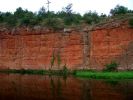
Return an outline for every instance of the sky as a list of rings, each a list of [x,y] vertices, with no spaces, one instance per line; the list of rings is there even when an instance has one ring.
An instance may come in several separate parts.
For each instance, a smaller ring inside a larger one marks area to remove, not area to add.
[[[84,13],[89,11],[89,10],[98,12],[99,14],[103,13],[105,14],[109,14],[110,10],[111,9],[115,7],[115,6],[119,4],[120,5],[122,5],[129,8],[129,9],[133,10],[133,0],[48,0],[51,2],[50,7],[50,11],[56,11],[54,12],[61,11],[63,7],[65,7],[70,3],[74,4],[73,5],[72,9],[74,10],[72,11],[79,13],[84,14]],[[0,0],[0,11],[5,12],[10,11],[8,12],[13,12],[17,9],[15,8],[22,7],[24,9],[28,9],[30,11],[36,12],[43,6],[47,8],[47,3],[46,5],[47,0]]]

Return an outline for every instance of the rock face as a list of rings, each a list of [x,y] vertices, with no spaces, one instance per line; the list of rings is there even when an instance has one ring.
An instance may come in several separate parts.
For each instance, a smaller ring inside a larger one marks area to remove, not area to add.
[[[5,29],[0,29],[0,69],[55,69],[62,69],[64,65],[65,67],[66,65],[68,69],[95,69],[100,70],[104,68],[105,66],[103,65],[110,63],[111,61],[115,61],[120,64],[119,65],[119,69],[133,69],[133,35],[133,29],[129,27],[126,20],[124,21],[117,22],[117,21],[104,24],[104,25],[95,26],[95,28],[89,29],[78,30],[66,29],[67,31],[54,32],[54,31],[43,28],[35,29],[34,27],[33,29],[29,28],[17,28],[12,30],[12,31]]]
[[[111,27],[112,23],[107,27],[98,28],[91,32],[91,42],[90,63],[91,63],[90,67],[96,69],[102,69],[106,66],[103,65],[109,64],[112,61],[114,61],[118,63],[119,65],[119,69],[123,70],[126,69],[133,69],[133,36],[133,29],[128,26],[127,21],[123,21],[119,22],[116,22],[113,27],[112,25]]]
[[[74,32],[68,33],[58,32],[46,31],[40,31],[43,33],[35,33],[35,31],[31,31],[29,32],[23,29],[22,29],[18,31],[19,33],[19,35],[1,35],[0,44],[0,69],[45,69],[50,69],[48,68],[55,69],[59,69],[66,65],[69,69],[75,69],[81,67],[82,67],[83,61],[83,41],[82,34],[80,33]]]

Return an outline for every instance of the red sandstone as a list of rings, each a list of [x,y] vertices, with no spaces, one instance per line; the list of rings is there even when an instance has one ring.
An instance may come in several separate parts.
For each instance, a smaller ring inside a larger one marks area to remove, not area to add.
[[[0,69],[49,69],[51,66],[51,62],[52,56],[54,53],[55,59],[54,64],[51,69],[59,69],[63,68],[64,65],[66,65],[68,69],[81,69],[85,68],[90,69],[95,69],[99,70],[103,69],[105,64],[109,63],[114,60],[120,64],[118,69],[133,69],[133,61],[132,63],[133,57],[133,42],[132,44],[133,38],[133,29],[128,26],[127,21],[122,21],[121,23],[117,23],[113,24],[115,26],[101,27],[95,27],[94,29],[86,31],[78,31],[72,30],[72,31],[68,33],[60,32],[56,32],[44,29],[42,30],[33,30],[26,28],[19,28],[14,31],[15,32],[10,32],[9,30],[5,31],[0,31],[1,36],[0,37]],[[62,65],[58,66],[58,55],[60,56],[61,60],[60,64]]]

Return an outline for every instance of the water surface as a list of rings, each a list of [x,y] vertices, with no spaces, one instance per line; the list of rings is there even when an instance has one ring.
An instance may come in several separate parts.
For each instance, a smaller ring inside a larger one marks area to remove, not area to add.
[[[104,80],[86,79],[70,77],[53,76],[33,75],[29,75],[9,74],[0,74],[0,100],[133,100],[133,80]]]

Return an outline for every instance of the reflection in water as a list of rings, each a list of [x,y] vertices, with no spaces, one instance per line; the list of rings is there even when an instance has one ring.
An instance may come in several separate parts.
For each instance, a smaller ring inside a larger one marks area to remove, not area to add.
[[[27,75],[9,74],[11,75],[5,74],[0,74],[0,100],[45,100],[132,100],[133,98],[133,80],[117,80],[113,81],[107,80],[94,80],[84,79],[69,77],[65,80],[63,77],[55,76],[49,76],[31,75]]]
[[[82,90],[83,100],[91,100],[91,92],[89,84],[89,82],[84,82],[82,85]]]

